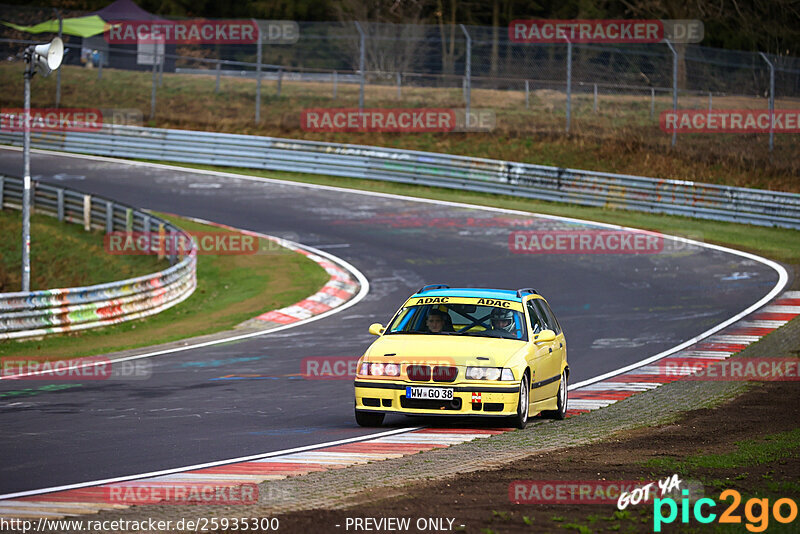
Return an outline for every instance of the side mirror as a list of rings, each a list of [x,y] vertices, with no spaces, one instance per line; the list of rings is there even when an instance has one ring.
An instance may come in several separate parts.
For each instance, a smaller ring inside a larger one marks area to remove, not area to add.
[[[385,329],[383,325],[379,323],[374,323],[370,325],[369,329],[369,333],[378,336],[382,335],[384,333]]]
[[[542,331],[539,333],[534,335],[534,343],[550,342],[555,340],[556,336],[555,331],[548,329]]]

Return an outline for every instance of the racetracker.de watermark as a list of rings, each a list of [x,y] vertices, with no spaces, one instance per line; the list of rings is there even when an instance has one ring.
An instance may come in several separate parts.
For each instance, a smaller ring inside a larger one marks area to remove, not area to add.
[[[134,483],[129,485],[112,486],[104,488],[103,501],[112,504],[138,505],[249,505],[257,503],[259,499],[258,485],[253,483],[237,485],[222,486],[210,484],[201,484],[139,485]]]
[[[299,26],[295,21],[281,20],[263,20],[257,21],[253,19],[231,20],[216,20],[195,19],[191,20],[133,20],[109,21],[110,27],[103,37],[110,44],[253,44],[258,42],[260,37],[262,42],[272,44],[294,44],[299,38]]]
[[[360,110],[356,108],[314,108],[302,110],[300,120],[303,131],[324,132],[392,132],[411,133],[434,132],[486,132],[494,130],[496,123],[495,111],[488,109],[471,109],[468,116],[465,109],[437,108],[372,108]]]
[[[509,233],[508,243],[509,249],[512,253],[521,254],[653,254],[665,252],[665,237],[656,233],[632,232],[609,230],[522,230]]]
[[[531,20],[513,20],[507,29],[510,42],[523,43],[662,43],[665,39],[678,43],[700,43],[704,36],[704,24],[698,20],[679,20],[589,19],[559,20],[533,19]]]
[[[252,255],[261,252],[260,240],[256,236],[229,232],[193,232],[189,235],[179,232],[134,232],[117,231],[104,234],[104,248],[108,254],[117,255],[186,255],[194,248],[198,254],[209,255]],[[281,248],[269,240],[264,240],[276,248]]]
[[[65,131],[88,132],[100,131],[104,125],[127,126],[141,126],[143,122],[143,115],[140,110],[132,108],[113,108],[108,109],[94,108],[30,108],[30,115],[26,116],[24,108],[1,108],[0,113],[0,131],[25,131],[27,126],[33,132]]]
[[[32,380],[45,380],[49,381],[60,380],[142,380],[149,379],[152,375],[152,364],[149,360],[114,361],[104,356],[95,356],[53,361],[48,360],[44,357],[8,357],[0,358],[0,377],[9,379]]]
[[[665,133],[768,133],[772,131],[776,133],[800,133],[800,109],[789,109],[775,110],[771,113],[767,110],[734,109],[730,110],[718,109],[720,110],[691,110],[663,111],[660,115],[659,126]]]
[[[726,360],[714,361],[692,358],[671,357],[658,363],[658,377],[665,380],[712,381],[800,381],[800,359],[792,358],[734,358]]]

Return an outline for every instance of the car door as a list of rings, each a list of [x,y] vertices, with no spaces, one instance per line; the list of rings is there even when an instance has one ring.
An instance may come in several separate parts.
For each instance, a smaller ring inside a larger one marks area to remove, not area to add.
[[[553,330],[556,334],[556,340],[536,343],[538,347],[537,351],[540,355],[536,372],[536,379],[532,381],[533,390],[531,396],[535,402],[553,397],[558,393],[559,379],[561,375],[561,362],[564,351],[563,336],[559,336],[559,327],[554,318],[547,313],[547,305],[542,299],[533,298],[528,301],[529,313],[535,312],[542,330]]]
[[[550,328],[546,315],[536,303],[538,299],[532,298],[527,301],[526,307],[531,326],[532,337],[529,361],[534,374],[531,381],[532,389],[530,397],[532,402],[541,401],[556,395],[558,388],[558,377],[560,373],[560,353],[558,349],[558,339],[548,342],[535,342],[536,335],[542,331]]]

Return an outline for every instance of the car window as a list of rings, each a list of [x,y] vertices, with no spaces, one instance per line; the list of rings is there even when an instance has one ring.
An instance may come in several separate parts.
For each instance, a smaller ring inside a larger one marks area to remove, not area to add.
[[[541,299],[532,299],[541,318],[543,319],[547,329],[553,330],[558,335],[560,332],[560,327],[555,319],[555,318],[545,301]]]
[[[528,313],[531,325],[532,331],[535,334],[540,332],[546,328],[544,320],[539,316],[539,313],[533,304],[533,300],[528,300],[527,305]]]
[[[548,317],[548,322],[556,328],[553,328],[556,334],[560,334],[562,330],[552,310],[545,300],[540,300],[541,303]]]

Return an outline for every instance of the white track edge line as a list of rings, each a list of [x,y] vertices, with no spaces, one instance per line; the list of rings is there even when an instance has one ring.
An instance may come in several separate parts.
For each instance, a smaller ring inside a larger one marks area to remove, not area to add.
[[[778,273],[778,281],[769,293],[754,304],[725,321],[712,328],[677,346],[635,363],[587,380],[572,385],[567,389],[572,390],[615,376],[665,357],[697,342],[730,325],[763,306],[784,290],[788,282],[788,273],[784,267],[772,260],[753,254],[722,246],[630,227],[581,219],[472,204],[423,198],[315,184],[310,184],[288,180],[252,176],[234,173],[218,172],[209,170],[146,162],[129,161],[124,159],[37,149],[31,149],[36,152],[59,156],[102,161],[169,170],[217,176],[222,176],[253,181],[274,183],[291,186],[334,191],[450,206],[512,214],[581,223],[590,223],[597,226],[655,234],[680,242],[689,243],[754,260],[770,267]],[[341,311],[354,304],[365,296],[360,293],[355,298],[336,310]],[[325,316],[331,312],[325,313],[293,324],[286,327],[298,326]],[[314,250],[324,256],[335,257],[318,249]],[[18,147],[0,147],[18,151],[23,150]],[[279,327],[268,332],[283,330],[284,327]],[[353,269],[357,275],[363,276],[360,271]],[[397,433],[408,432],[415,429],[408,429]],[[162,352],[149,355],[153,356],[166,352]],[[189,348],[199,348],[202,344]],[[181,348],[174,351],[186,349]]]
[[[298,447],[271,452],[187,466],[125,476],[38,489],[0,495],[0,506],[4,500],[55,492],[101,485],[166,475],[188,471],[213,467],[234,463],[238,463],[288,454],[297,452],[310,451],[321,448],[368,440],[370,439],[404,433],[425,428],[423,427],[411,427],[392,430],[383,432],[317,444]]]

